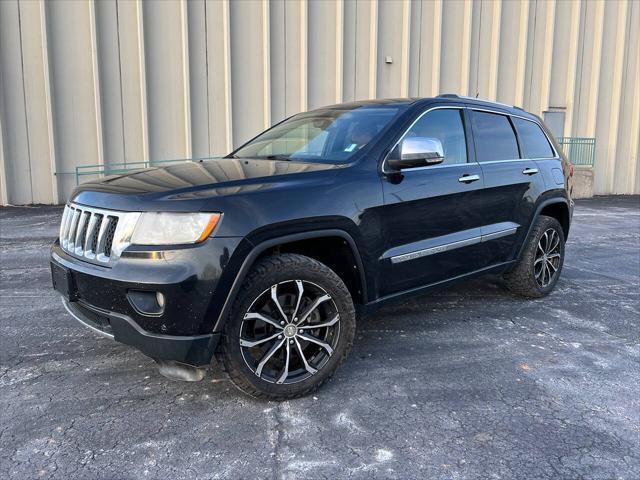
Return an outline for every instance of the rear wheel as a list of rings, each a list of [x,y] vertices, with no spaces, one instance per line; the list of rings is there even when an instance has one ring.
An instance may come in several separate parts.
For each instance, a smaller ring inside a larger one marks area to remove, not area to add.
[[[540,215],[537,220],[525,246],[524,252],[514,269],[504,275],[507,287],[516,294],[532,298],[537,298],[545,296],[552,291],[559,278],[562,268],[564,259],[565,243],[564,231],[556,218]]]
[[[311,258],[293,253],[264,258],[248,275],[236,300],[226,327],[219,354],[234,384],[250,396],[283,399],[297,397],[313,391],[328,379],[346,356],[352,344],[355,332],[355,314],[352,299],[342,280],[327,266]]]

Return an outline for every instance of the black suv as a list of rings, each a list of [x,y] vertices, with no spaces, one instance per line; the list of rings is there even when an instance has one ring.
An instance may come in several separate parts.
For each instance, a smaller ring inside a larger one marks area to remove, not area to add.
[[[59,238],[50,249],[53,283],[69,313],[94,331],[136,348],[157,361],[163,375],[188,380],[199,380],[215,354],[224,365],[235,385],[250,395],[281,399],[305,395],[326,381],[346,356],[354,340],[356,317],[371,313],[380,306],[482,274],[502,272],[508,289],[527,297],[540,297],[550,293],[560,276],[573,207],[570,191],[572,168],[539,118],[515,107],[453,95],[433,98],[376,100],[337,105],[295,115],[264,132],[224,158],[136,171],[80,185],[64,209]]]

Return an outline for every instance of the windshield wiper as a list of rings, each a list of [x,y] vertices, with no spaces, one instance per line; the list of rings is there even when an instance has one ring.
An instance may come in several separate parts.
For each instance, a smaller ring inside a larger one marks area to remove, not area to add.
[[[261,158],[265,158],[271,160],[282,160],[289,161],[293,160],[288,156],[284,155],[270,155],[263,157],[258,157]]]

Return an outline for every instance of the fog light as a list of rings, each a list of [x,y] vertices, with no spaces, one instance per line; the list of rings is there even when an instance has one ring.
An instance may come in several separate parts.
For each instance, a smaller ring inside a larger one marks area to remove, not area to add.
[[[138,313],[149,316],[158,316],[163,313],[165,304],[165,297],[161,292],[133,290],[129,290],[127,296],[130,303]]]

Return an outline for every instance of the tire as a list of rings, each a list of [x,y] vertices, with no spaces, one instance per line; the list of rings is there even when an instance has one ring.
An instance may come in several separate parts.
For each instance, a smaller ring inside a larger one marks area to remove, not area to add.
[[[504,279],[508,289],[518,295],[530,298],[540,298],[549,294],[555,286],[560,276],[564,260],[565,248],[565,241],[564,232],[559,222],[554,218],[542,215],[537,218],[521,256],[516,265],[512,270],[504,274]]]
[[[350,293],[338,275],[325,265],[311,258],[296,254],[281,254],[263,258],[248,274],[235,300],[216,355],[224,365],[232,382],[243,392],[253,397],[281,400],[303,396],[317,389],[328,380],[346,357],[352,345],[355,334],[355,310]]]

